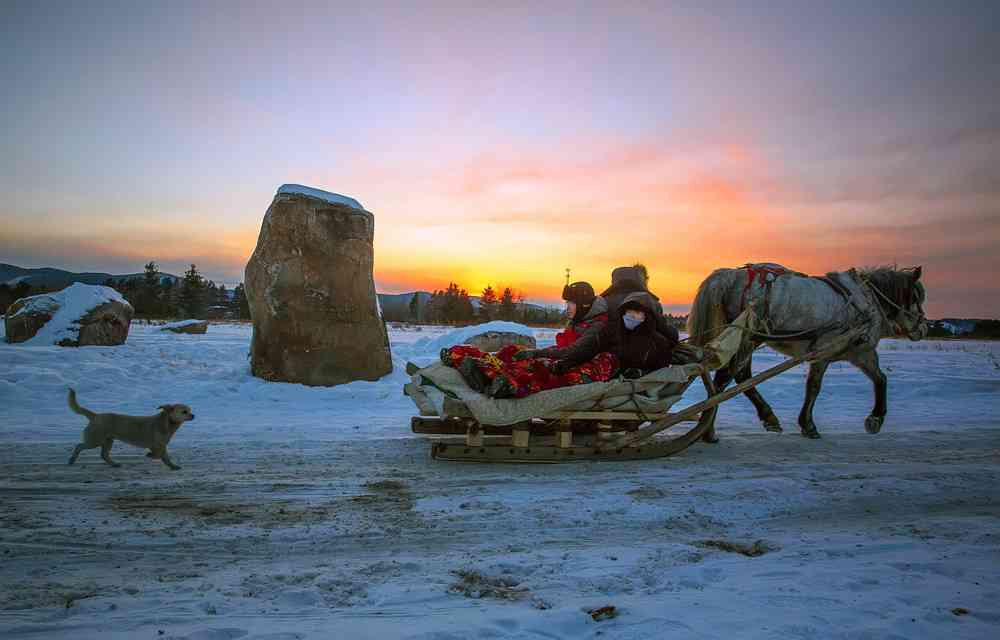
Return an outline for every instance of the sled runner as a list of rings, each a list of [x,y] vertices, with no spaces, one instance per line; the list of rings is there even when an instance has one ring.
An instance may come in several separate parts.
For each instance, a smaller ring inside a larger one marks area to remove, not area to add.
[[[630,460],[664,457],[683,451],[698,440],[715,441],[714,423],[718,405],[803,362],[827,358],[850,346],[864,329],[851,330],[819,345],[802,356],[791,358],[725,391],[717,392],[709,372],[726,366],[745,344],[751,315],[744,313],[715,339],[703,347],[682,346],[679,350],[680,362],[633,380],[620,379],[549,390],[518,399],[492,399],[469,388],[457,370],[439,363],[420,369],[410,366],[412,381],[403,388],[421,412],[411,420],[411,430],[419,434],[454,437],[433,442],[431,453],[435,459],[455,461],[560,463],[564,462]],[[705,387],[706,399],[676,412],[670,412],[688,388],[699,379]],[[662,432],[686,422],[695,424],[676,438],[656,437]]]

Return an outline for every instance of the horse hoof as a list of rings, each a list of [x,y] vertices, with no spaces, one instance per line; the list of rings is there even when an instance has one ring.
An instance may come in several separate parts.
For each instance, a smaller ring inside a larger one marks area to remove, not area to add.
[[[702,437],[702,441],[706,443],[713,444],[718,444],[719,440],[718,436],[711,435],[711,436],[707,435]]]
[[[866,431],[870,434],[875,434],[879,433],[883,424],[884,418],[875,416],[869,416],[865,422],[865,427]]]
[[[771,432],[779,433],[783,431],[783,430],[777,417],[772,414],[772,415],[762,421],[762,425],[766,431]]]
[[[820,434],[817,430],[814,429],[810,430],[802,430],[802,436],[811,439],[819,439],[821,438]]]

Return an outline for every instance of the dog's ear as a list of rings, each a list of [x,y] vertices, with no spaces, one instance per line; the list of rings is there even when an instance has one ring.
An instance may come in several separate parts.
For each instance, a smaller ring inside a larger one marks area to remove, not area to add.
[[[166,404],[168,405],[161,405],[157,408],[165,412],[170,412],[172,409],[173,405],[172,405]]]

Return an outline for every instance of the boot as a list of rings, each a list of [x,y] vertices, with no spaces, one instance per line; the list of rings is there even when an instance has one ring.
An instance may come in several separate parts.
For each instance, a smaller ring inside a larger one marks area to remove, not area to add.
[[[480,370],[474,358],[466,357],[462,362],[457,369],[465,382],[474,390],[480,393],[485,393],[490,385],[490,381],[486,375]]]

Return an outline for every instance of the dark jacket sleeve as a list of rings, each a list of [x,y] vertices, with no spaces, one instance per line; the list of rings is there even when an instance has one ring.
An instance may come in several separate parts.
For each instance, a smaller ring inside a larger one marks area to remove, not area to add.
[[[679,342],[679,333],[677,329],[668,323],[664,315],[662,314],[656,314],[656,331],[665,337],[670,344],[671,349],[675,347]]]
[[[607,350],[610,343],[610,324],[606,324],[603,328],[595,332],[588,332],[569,347],[564,349],[565,353],[559,360],[566,363],[570,366],[577,366],[590,360],[599,353]]]
[[[549,358],[557,360],[567,358],[572,349],[583,340],[600,333],[608,323],[592,322],[574,343],[568,347],[560,348],[553,346],[540,351],[538,355],[542,357]]]

